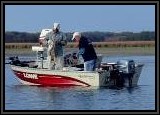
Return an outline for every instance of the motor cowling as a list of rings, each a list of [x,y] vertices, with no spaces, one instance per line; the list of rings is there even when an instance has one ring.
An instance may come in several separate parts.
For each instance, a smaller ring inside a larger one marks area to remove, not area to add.
[[[117,67],[119,71],[127,74],[134,73],[135,71],[135,64],[134,60],[119,60],[117,63]]]
[[[39,37],[39,41],[40,45],[45,46],[47,45],[47,40],[45,38],[48,33],[52,31],[52,29],[42,29],[42,30]]]

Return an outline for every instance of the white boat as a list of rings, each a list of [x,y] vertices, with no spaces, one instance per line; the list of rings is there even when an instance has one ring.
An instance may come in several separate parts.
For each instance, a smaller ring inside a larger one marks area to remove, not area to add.
[[[142,70],[143,64],[138,64],[133,61],[135,60],[120,60],[116,62],[110,63],[101,63],[102,57],[103,56],[98,56],[98,62],[95,71],[83,71],[83,61],[78,60],[75,65],[73,58],[76,52],[72,53],[69,53],[69,55],[65,55],[64,60],[65,65],[62,70],[50,70],[48,66],[48,58],[43,54],[46,52],[46,48],[41,46],[33,46],[31,49],[37,53],[37,57],[35,61],[36,62],[27,63],[23,61],[23,62],[17,59],[19,58],[13,57],[11,59],[11,68],[16,76],[16,77],[22,84],[29,85],[53,86],[98,86],[98,87],[102,86],[113,87],[111,86],[122,87],[131,87],[137,86],[138,81]]]
[[[115,86],[120,87],[127,86],[125,87],[132,86],[136,86],[142,70],[143,65],[142,64],[136,65],[138,64],[135,64],[134,73],[126,73],[126,71],[125,70],[113,69],[117,64],[115,63],[112,64],[108,63],[103,63],[100,68],[99,70],[93,71],[82,71],[81,69],[74,67],[64,67],[63,70],[50,70],[46,68],[42,68],[28,67],[29,66],[24,67],[24,66],[11,64],[11,68],[17,77],[20,82],[26,85],[34,85],[53,86]],[[125,67],[123,68],[128,69],[128,67]],[[126,63],[130,62],[125,60],[127,62]]]

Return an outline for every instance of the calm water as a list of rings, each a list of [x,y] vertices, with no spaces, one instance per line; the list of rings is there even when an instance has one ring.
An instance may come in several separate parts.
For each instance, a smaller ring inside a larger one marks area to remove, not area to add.
[[[27,86],[21,85],[15,78],[15,76],[8,65],[5,66],[5,110],[155,110],[155,56],[127,56],[129,57],[121,56],[117,56],[112,57],[107,57],[103,58],[103,61],[112,62],[112,61],[116,61],[119,59],[133,59],[137,62],[143,63],[145,64],[140,77],[138,84],[138,86],[133,88],[124,88],[120,90],[103,88],[91,87],[65,87],[61,88],[55,87],[47,87]]]

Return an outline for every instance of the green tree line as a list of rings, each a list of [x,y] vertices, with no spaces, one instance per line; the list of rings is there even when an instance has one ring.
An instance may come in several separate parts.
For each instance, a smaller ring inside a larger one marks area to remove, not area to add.
[[[98,42],[115,41],[154,41],[155,39],[155,32],[151,31],[143,31],[138,33],[130,32],[123,32],[119,33],[111,32],[103,32],[96,31],[92,32],[82,32],[82,36],[83,35],[87,37],[93,41],[94,42]],[[39,32],[35,33],[20,32],[12,31],[8,31],[6,32],[5,33],[5,43],[36,43],[38,42],[38,39],[40,34]],[[73,33],[68,33],[70,32],[66,33],[65,32],[67,39],[68,40],[66,41],[71,42],[71,40]]]

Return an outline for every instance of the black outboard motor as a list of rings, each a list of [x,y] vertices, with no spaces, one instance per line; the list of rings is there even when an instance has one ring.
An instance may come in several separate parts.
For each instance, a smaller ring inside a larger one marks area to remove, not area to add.
[[[135,62],[132,60],[121,60],[117,62],[117,66],[120,72],[121,71],[124,73],[134,73],[135,71]]]
[[[123,78],[127,77],[129,82],[129,85],[131,88],[132,84],[132,79],[135,72],[135,62],[132,60],[121,60],[117,62],[117,67],[119,71],[121,74],[121,76],[125,77]]]

